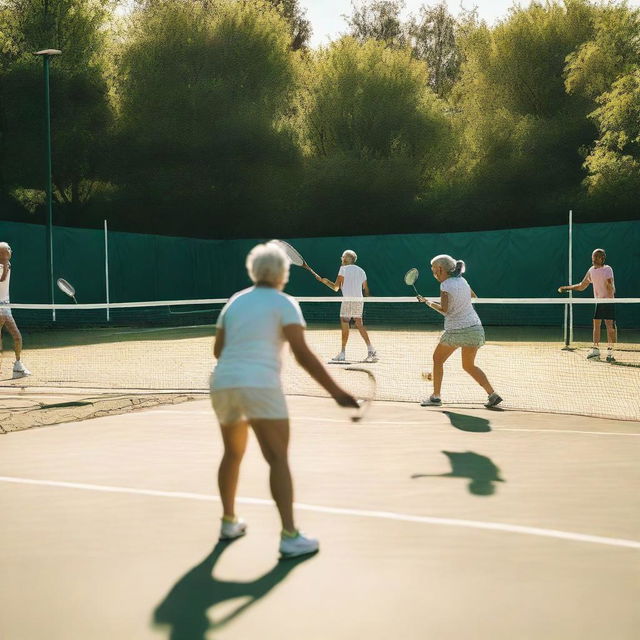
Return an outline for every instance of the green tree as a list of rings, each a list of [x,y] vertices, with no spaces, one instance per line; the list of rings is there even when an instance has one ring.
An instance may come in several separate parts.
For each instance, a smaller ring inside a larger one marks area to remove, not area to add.
[[[291,48],[295,51],[307,48],[309,39],[311,36],[312,30],[310,22],[306,18],[306,12],[300,8],[298,0],[268,0],[288,22],[290,27],[291,41]]]
[[[594,109],[590,116],[598,127],[598,137],[589,148],[584,165],[589,174],[585,180],[589,194],[600,208],[615,209],[637,216],[637,197],[640,192],[640,9],[630,9],[626,2],[616,5],[605,5],[598,8],[594,21],[595,29],[593,36],[567,57],[565,84],[569,93],[586,96],[594,101]]]
[[[406,28],[401,19],[401,12],[404,7],[404,0],[362,0],[358,2],[352,0],[352,15],[344,16],[349,27],[349,35],[353,37],[362,43],[370,39],[381,41],[390,46],[405,46],[408,40]]]
[[[457,42],[458,22],[449,12],[445,1],[433,6],[422,6],[419,11],[418,16],[412,16],[408,24],[408,31],[409,39],[415,55],[426,62],[429,72],[429,84],[439,96],[446,97],[450,92],[458,76],[461,62],[461,53]]]
[[[1,163],[5,180],[17,197],[29,203],[44,184],[44,150],[42,61],[32,55],[34,51],[46,48],[60,48],[64,53],[51,63],[51,98],[54,195],[59,202],[69,205],[72,213],[78,213],[89,199],[105,172],[104,161],[113,122],[113,111],[109,96],[110,89],[107,80],[108,58],[108,0],[2,0],[3,29],[9,49],[8,61],[3,70],[0,89],[3,130]]]
[[[609,208],[619,206],[637,216],[638,198],[640,191],[640,65],[635,70],[620,77],[613,84],[611,90],[601,95],[597,100],[600,106],[591,114],[598,124],[600,135],[585,162],[585,167],[589,173],[586,182],[590,192],[604,200]]]
[[[610,90],[613,82],[621,76],[634,70],[640,62],[640,9],[630,9],[626,2],[617,4],[598,6],[593,17],[594,32],[591,38],[583,43],[567,56],[565,72],[566,78],[565,83],[567,92],[594,98]]]
[[[224,1],[213,3],[168,0],[143,6],[134,13],[126,47],[123,53],[119,88],[121,115],[118,182],[123,184],[121,216],[144,216],[146,226],[161,215],[166,232],[220,236],[238,234],[259,235],[289,209],[295,184],[296,150],[283,117],[290,103],[296,75],[296,55],[291,51],[289,26],[277,11],[265,4]]]
[[[421,190],[443,158],[447,126],[440,103],[426,84],[427,72],[425,64],[413,58],[409,50],[394,50],[375,40],[369,40],[362,44],[352,38],[345,38],[317,54],[308,71],[307,82],[301,101],[303,144],[306,152],[308,169],[307,192],[310,206],[315,213],[330,216],[332,231],[339,219],[341,233],[369,233],[395,231],[403,218],[411,213]]]
[[[513,8],[509,17],[492,29],[481,23],[469,27],[461,40],[464,59],[460,81],[453,92],[461,143],[457,162],[452,170],[451,206],[472,210],[486,226],[520,225],[548,223],[573,201],[580,189],[582,160],[578,151],[593,139],[595,129],[588,119],[589,101],[580,96],[566,95],[563,74],[566,57],[593,34],[593,7],[579,0],[562,3],[531,4],[527,9]]]

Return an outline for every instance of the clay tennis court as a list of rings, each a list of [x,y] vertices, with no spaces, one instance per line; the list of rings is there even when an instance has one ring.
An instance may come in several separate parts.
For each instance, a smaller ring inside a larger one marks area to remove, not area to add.
[[[217,544],[220,509],[215,478],[221,447],[214,418],[207,399],[5,434],[0,449],[0,491],[3,517],[0,637],[10,639],[209,639],[492,638],[635,638],[640,620],[637,604],[640,593],[640,423],[517,411],[488,411],[458,404],[426,409],[410,403],[377,402],[363,423],[354,425],[325,398],[290,397],[293,426],[292,457],[299,527],[320,539],[320,554],[299,562],[277,562],[279,523],[268,490],[267,467],[252,440],[240,476],[238,512],[250,523],[247,536],[231,543]]]

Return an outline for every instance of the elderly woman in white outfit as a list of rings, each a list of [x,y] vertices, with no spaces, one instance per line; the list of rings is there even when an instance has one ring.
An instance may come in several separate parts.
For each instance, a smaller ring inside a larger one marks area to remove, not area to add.
[[[23,345],[22,337],[9,306],[10,300],[9,294],[11,273],[11,263],[12,251],[10,246],[5,242],[0,242],[0,352],[2,349],[2,329],[4,328],[9,332],[13,339],[15,357],[15,361],[13,365],[13,378],[25,377],[31,375],[31,372],[25,367],[21,361],[22,343]]]
[[[463,369],[487,392],[488,398],[485,404],[487,408],[495,407],[503,400],[494,390],[483,371],[474,364],[478,350],[485,342],[484,329],[471,301],[472,297],[477,297],[462,274],[465,272],[465,263],[461,260],[456,260],[444,253],[431,259],[431,267],[434,278],[440,282],[441,299],[440,303],[430,301],[418,295],[419,300],[445,316],[444,331],[433,354],[433,394],[422,402],[422,406],[442,406],[441,391],[444,363],[457,348],[461,348]]]
[[[223,509],[220,539],[232,539],[245,534],[247,525],[235,515],[235,500],[240,464],[246,447],[249,424],[255,433],[264,456],[270,467],[270,488],[282,521],[280,552],[283,557],[293,557],[316,552],[319,547],[318,541],[304,536],[295,526],[293,512],[293,489],[288,460],[289,422],[287,407],[281,386],[281,354],[284,344],[288,342],[299,364],[330,393],[339,405],[357,407],[356,400],[336,384],[307,345],[304,336],[305,321],[298,303],[282,291],[289,274],[289,261],[281,248],[269,244],[255,246],[248,255],[246,264],[249,275],[255,285],[232,296],[219,315],[213,354],[219,359],[211,378],[211,400],[220,424],[224,447],[224,453],[219,469],[218,480]]]

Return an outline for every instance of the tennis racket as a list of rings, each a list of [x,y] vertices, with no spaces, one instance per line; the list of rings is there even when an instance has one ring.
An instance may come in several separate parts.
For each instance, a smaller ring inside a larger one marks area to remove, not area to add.
[[[417,290],[415,286],[415,282],[416,282],[419,276],[419,272],[417,268],[412,268],[405,273],[404,280],[408,286],[412,286],[415,292],[418,297],[420,295]]]
[[[68,282],[62,278],[57,279],[57,284],[60,290],[73,299],[74,303],[78,304],[75,296],[76,291],[74,287]]]
[[[358,402],[358,408],[349,408],[351,422],[358,422],[362,420],[369,410],[376,394],[376,379],[372,372],[366,369],[357,367],[347,367],[343,370],[349,372],[347,381],[348,381],[347,387]]]
[[[306,262],[297,250],[285,241],[274,239],[271,243],[281,248],[286,254],[292,264],[306,269],[312,273],[317,278],[321,278]]]

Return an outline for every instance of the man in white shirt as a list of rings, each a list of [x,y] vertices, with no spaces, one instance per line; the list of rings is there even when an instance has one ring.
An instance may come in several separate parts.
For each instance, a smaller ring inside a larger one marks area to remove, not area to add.
[[[345,250],[341,257],[341,265],[336,282],[317,276],[318,280],[336,292],[342,290],[343,297],[352,298],[362,298],[370,295],[365,271],[354,263],[357,261],[357,254],[351,250]],[[333,362],[346,362],[346,347],[349,336],[349,326],[352,318],[367,347],[368,353],[365,362],[377,362],[377,354],[375,349],[372,345],[363,323],[363,313],[364,301],[348,300],[341,303],[340,316],[342,345],[341,352],[334,358]]]
[[[9,245],[5,242],[0,242],[0,342],[3,326],[11,334],[14,344],[14,350],[16,359],[13,366],[13,377],[17,378],[30,375],[30,371],[25,368],[20,359],[22,347],[22,337],[20,332],[12,315],[9,305],[10,300],[9,295],[9,291],[11,271],[11,265],[10,260],[12,255],[12,251]]]

